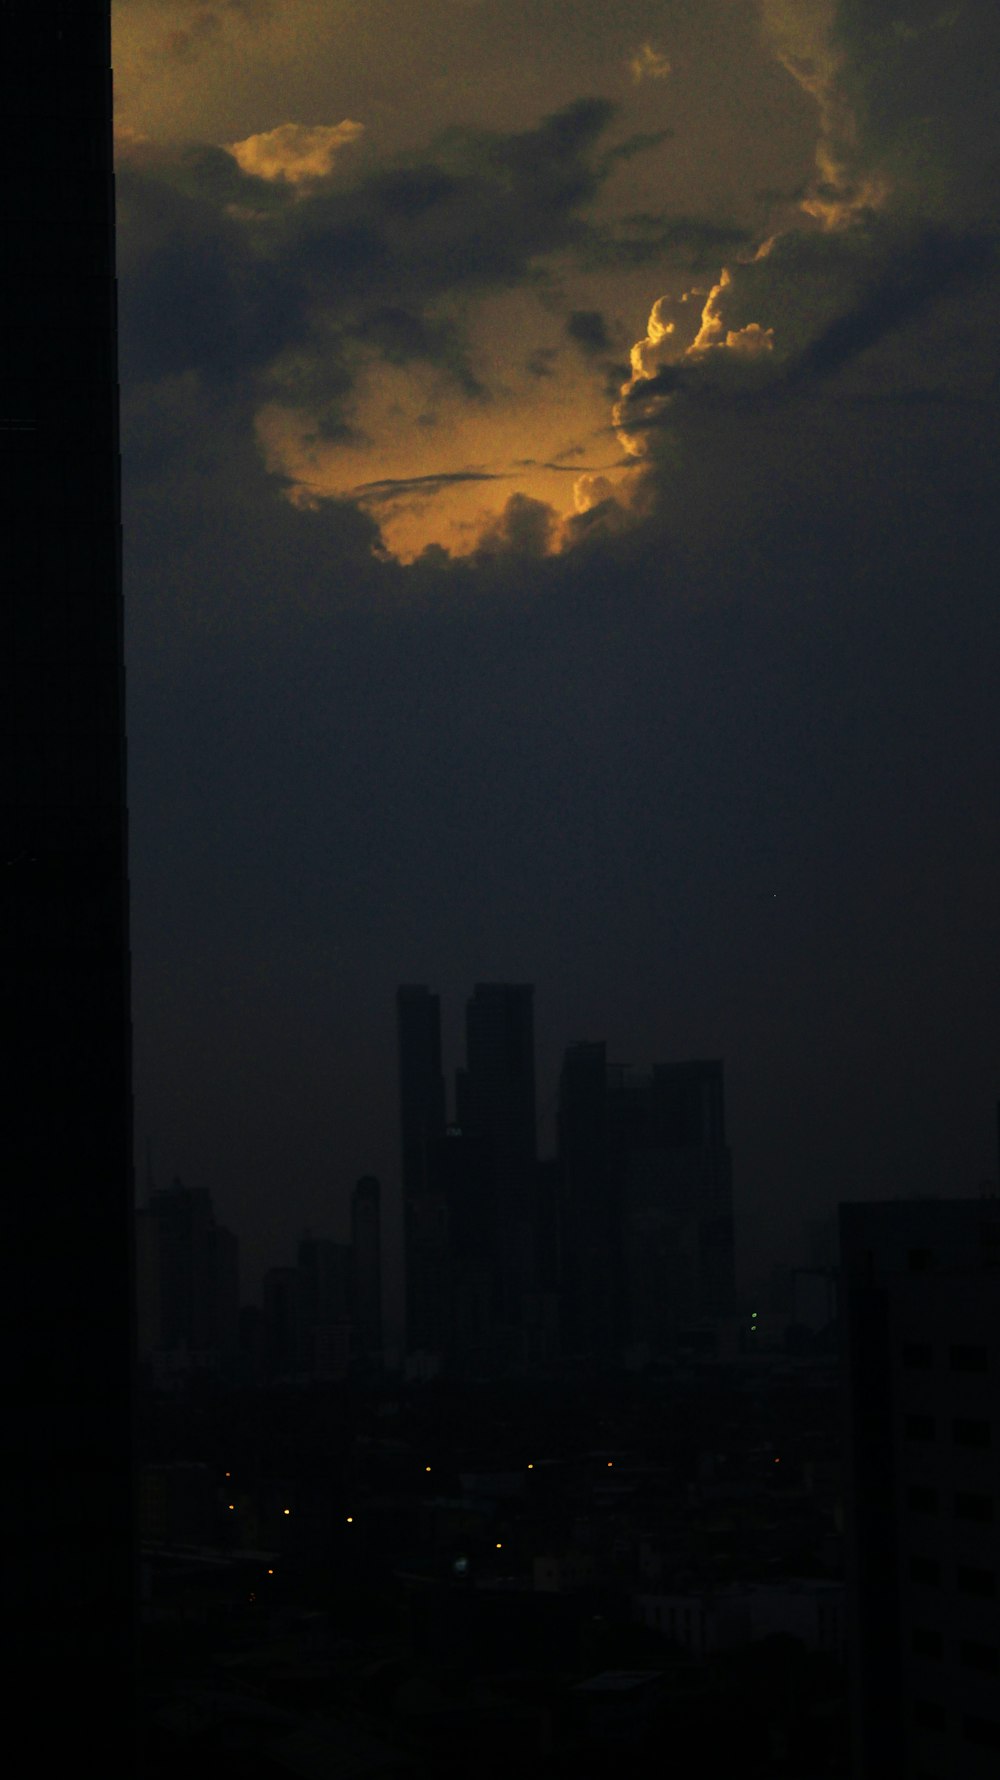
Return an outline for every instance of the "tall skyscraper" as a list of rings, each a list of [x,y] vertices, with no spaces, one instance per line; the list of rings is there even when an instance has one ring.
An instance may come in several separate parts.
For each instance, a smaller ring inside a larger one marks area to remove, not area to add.
[[[841,1304],[846,1410],[846,1518],[854,1780],[932,1780],[986,1780],[1000,1769],[1000,1366],[1000,1201],[986,1198],[965,1201],[921,1200],[840,1206]]]
[[[722,1063],[715,1060],[656,1065],[650,1073],[607,1064],[603,1043],[572,1045],[565,1054],[560,1084],[559,1133],[562,1197],[564,1338],[570,1353],[613,1361],[626,1348],[652,1355],[669,1353],[682,1327],[732,1312],[735,1295],[731,1155],[725,1138]]]
[[[623,1339],[624,1292],[618,1170],[612,1170],[609,1146],[609,1102],[606,1045],[602,1042],[572,1044],[565,1053],[559,1083],[558,1133],[562,1223],[563,1342],[568,1352],[595,1360],[617,1356]]]
[[[5,1089],[0,1305],[7,1351],[22,1370],[21,1387],[5,1399],[0,1464],[16,1500],[4,1566],[5,1610],[16,1635],[5,1680],[12,1698],[58,1697],[59,1712],[35,1714],[32,1760],[43,1770],[60,1771],[67,1737],[122,1772],[135,1770],[130,1753],[134,1565],[130,1414],[132,1359],[132,1178],[113,175],[109,0],[0,0],[0,85],[6,140],[0,226],[0,566],[3,757],[0,928]]]
[[[466,1064],[456,1083],[457,1122],[465,1139],[485,1148],[493,1175],[486,1208],[498,1266],[498,1299],[494,1323],[496,1364],[516,1368],[524,1361],[523,1340],[527,1305],[538,1289],[538,1193],[533,1005],[533,986],[525,984],[479,983],[466,1005]]]
[[[139,1347],[140,1357],[180,1368],[191,1365],[220,1367],[236,1358],[239,1336],[238,1243],[234,1234],[216,1222],[208,1190],[186,1188],[177,1178],[169,1188],[152,1190],[147,1208],[139,1213],[139,1309],[144,1338]]]
[[[445,1137],[445,1088],[442,1070],[440,998],[424,986],[407,985],[397,990],[397,1013],[406,1314],[406,1345],[409,1352],[441,1353],[447,1339],[447,1214],[441,1191],[430,1176],[428,1162],[432,1147]]]
[[[382,1362],[381,1196],[380,1182],[375,1176],[363,1176],[358,1180],[352,1193],[351,1214],[352,1301],[357,1363],[362,1371],[368,1373],[380,1371]]]

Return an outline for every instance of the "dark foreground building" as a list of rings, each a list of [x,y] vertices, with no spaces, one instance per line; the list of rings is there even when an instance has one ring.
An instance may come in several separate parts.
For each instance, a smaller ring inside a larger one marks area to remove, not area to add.
[[[845,1204],[840,1207],[844,1352],[846,1369],[848,1570],[855,1780],[986,1780],[1000,1772],[1000,1335],[1000,1200],[984,1198]]]
[[[0,86],[6,139],[0,217],[0,576],[3,748],[0,925],[4,1110],[0,1311],[12,1378],[0,1420],[3,1480],[9,1494],[3,1574],[8,1730],[16,1746],[22,1701],[33,1766],[48,1773],[97,1760],[103,1771],[130,1772],[133,1649],[131,1436],[131,1156],[122,645],[109,0],[0,0]]]

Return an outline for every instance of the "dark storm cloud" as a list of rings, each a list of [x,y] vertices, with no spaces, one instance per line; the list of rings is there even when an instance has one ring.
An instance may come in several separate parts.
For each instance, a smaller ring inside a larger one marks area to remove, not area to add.
[[[888,264],[874,277],[862,300],[834,319],[807,347],[786,375],[785,382],[797,383],[810,378],[830,376],[892,334],[919,319],[943,295],[977,283],[998,266],[998,242],[979,236],[961,236],[933,228],[913,240],[900,243]]]
[[[696,271],[717,265],[719,256],[739,250],[751,240],[750,232],[743,226],[691,217],[656,217],[644,212],[622,218],[615,226],[595,227],[579,253],[584,266],[600,269],[672,265]]]
[[[507,480],[507,476],[476,469],[467,469],[457,471],[393,478],[384,478],[357,485],[352,492],[354,496],[365,501],[390,500],[407,493],[436,493],[451,485],[470,483],[488,483]]]
[[[544,281],[554,256],[590,265],[653,260],[671,242],[684,254],[720,239],[711,225],[681,222],[644,217],[633,233],[627,224],[611,232],[586,216],[613,164],[601,146],[616,113],[607,101],[583,98],[528,130],[508,133],[450,129],[421,155],[385,168],[339,160],[331,177],[291,186],[242,171],[232,153],[204,144],[173,153],[137,145],[124,154],[118,180],[122,223],[123,350],[127,377],[146,379],[197,369],[207,378],[250,378],[295,400],[310,400],[335,424],[361,350],[397,365],[422,361],[441,371],[471,400],[486,394],[456,305],[470,295]],[[621,147],[631,155],[649,145],[633,139]],[[535,375],[545,376],[547,360],[534,362]]]
[[[571,313],[566,323],[566,333],[585,353],[593,355],[603,354],[611,348],[611,339],[604,317],[596,310],[578,310]]]
[[[193,62],[204,50],[216,45],[230,27],[251,24],[273,12],[275,0],[162,0],[165,30],[162,42],[163,52],[182,63]],[[131,10],[130,0],[114,0],[117,8],[127,7]]]

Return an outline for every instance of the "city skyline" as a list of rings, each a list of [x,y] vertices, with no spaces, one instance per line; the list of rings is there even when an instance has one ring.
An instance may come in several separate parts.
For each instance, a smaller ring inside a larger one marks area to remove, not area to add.
[[[765,1270],[800,1225],[848,1195],[975,1192],[993,1177],[1000,987],[996,554],[996,8],[794,0],[634,6],[441,0],[290,0],[282,6],[120,0],[115,15],[136,1132],[165,1172],[208,1187],[251,1253],[286,1251],[303,1225],[346,1224],[349,1184],[364,1171],[395,1182],[394,994],[398,982],[433,982],[452,1011],[473,981],[535,982],[541,1122],[551,1121],[563,1043],[602,1037],[620,1060],[725,1057],[729,1136],[739,1160],[742,1263]],[[449,1072],[460,1048],[453,1010],[443,1032]]]

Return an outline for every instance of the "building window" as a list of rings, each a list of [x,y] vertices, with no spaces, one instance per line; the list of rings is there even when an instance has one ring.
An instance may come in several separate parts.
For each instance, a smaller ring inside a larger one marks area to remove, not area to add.
[[[909,1566],[909,1573],[911,1581],[926,1586],[939,1587],[941,1583],[941,1565],[937,1560],[921,1556],[911,1556]]]
[[[992,1570],[969,1566],[958,1566],[956,1573],[956,1584],[959,1592],[981,1598],[994,1598],[996,1594],[996,1577]]]
[[[915,1703],[913,1709],[913,1722],[922,1729],[939,1731],[946,1727],[947,1718],[946,1709],[941,1703],[930,1700],[920,1700]]]
[[[992,1432],[990,1423],[986,1420],[967,1418],[956,1418],[953,1423],[953,1432],[955,1444],[964,1447],[982,1450],[989,1449],[992,1444]]]
[[[981,1523],[993,1522],[995,1511],[993,1498],[985,1494],[969,1492],[957,1492],[954,1501],[955,1518]]]
[[[910,1511],[922,1513],[938,1514],[940,1506],[940,1498],[938,1489],[929,1486],[913,1485],[907,1489],[907,1506]]]
[[[960,1344],[950,1346],[950,1368],[954,1371],[977,1373],[986,1373],[988,1369],[988,1348],[984,1345]]]
[[[963,1737],[968,1742],[984,1748],[1000,1749],[1000,1721],[967,1714],[963,1721]]]
[[[912,1650],[915,1655],[933,1658],[941,1658],[943,1649],[943,1640],[941,1632],[937,1628],[923,1627],[915,1627],[912,1633]]]
[[[924,1414],[909,1414],[904,1417],[904,1432],[906,1439],[914,1441],[933,1441],[935,1430],[934,1418]]]
[[[969,1641],[962,1641],[959,1647],[959,1654],[962,1665],[982,1673],[996,1675],[1000,1670],[1000,1651],[996,1645]]]
[[[902,1349],[902,1361],[903,1367],[909,1370],[926,1370],[931,1368],[933,1363],[933,1351],[930,1343],[905,1342]]]

